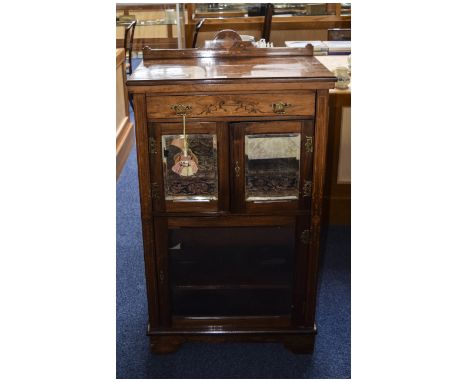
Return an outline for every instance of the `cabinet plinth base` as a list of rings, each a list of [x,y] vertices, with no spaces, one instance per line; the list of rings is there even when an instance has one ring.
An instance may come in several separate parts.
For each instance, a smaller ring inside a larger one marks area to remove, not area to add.
[[[185,339],[179,336],[158,336],[156,337],[152,336],[150,342],[151,352],[157,354],[168,354],[176,352],[185,340]]]
[[[314,342],[315,336],[310,336],[313,338],[309,338],[305,335],[304,338],[294,338],[294,340],[287,340],[283,342],[283,344],[287,349],[293,353],[298,354],[309,354],[313,353],[314,349]]]
[[[314,349],[315,335],[312,331],[312,333],[302,334],[224,334],[215,333],[213,334],[191,334],[177,335],[168,333],[162,334],[150,334],[151,353],[162,354],[169,354],[177,351],[183,343],[188,341],[197,342],[219,343],[232,342],[264,342],[269,343],[276,342],[281,343],[290,351],[297,354],[305,354],[312,353]]]

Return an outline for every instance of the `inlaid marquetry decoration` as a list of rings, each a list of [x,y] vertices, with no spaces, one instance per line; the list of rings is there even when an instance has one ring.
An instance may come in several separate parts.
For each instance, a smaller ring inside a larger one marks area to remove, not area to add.
[[[297,199],[299,195],[299,179],[301,134],[293,134],[258,134],[245,136],[246,174],[245,188],[247,201],[279,200],[284,199]]]
[[[226,113],[231,112],[237,113],[240,112],[245,112],[249,114],[261,114],[267,112],[261,109],[258,102],[250,102],[242,100],[234,100],[236,99],[227,101],[225,100],[221,100],[218,102],[205,105],[202,105],[202,108],[198,115],[209,115],[221,111]]]

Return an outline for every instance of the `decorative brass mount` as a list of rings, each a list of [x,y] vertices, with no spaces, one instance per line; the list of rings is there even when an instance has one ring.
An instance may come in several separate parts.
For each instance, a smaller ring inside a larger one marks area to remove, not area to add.
[[[305,181],[303,187],[303,197],[310,197],[311,195],[312,186],[312,182],[310,181]]]
[[[306,152],[311,153],[313,152],[313,137],[311,136],[306,136],[306,140],[305,145]]]
[[[235,171],[236,177],[239,177],[240,175],[240,167],[238,161],[236,161],[235,164],[235,169],[234,167]]]

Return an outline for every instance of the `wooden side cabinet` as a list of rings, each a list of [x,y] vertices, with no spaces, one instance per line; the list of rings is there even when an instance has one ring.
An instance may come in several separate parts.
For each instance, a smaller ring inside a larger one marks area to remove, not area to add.
[[[328,89],[334,87],[335,77],[313,57],[312,48],[287,48],[255,49],[240,41],[228,50],[144,50],[144,60],[128,80],[127,85],[134,98],[141,206],[149,315],[148,333],[152,351],[162,353],[174,351],[185,341],[279,341],[294,352],[312,352],[314,346],[316,293],[326,154],[328,108]],[[190,175],[178,172],[184,159],[193,171]]]

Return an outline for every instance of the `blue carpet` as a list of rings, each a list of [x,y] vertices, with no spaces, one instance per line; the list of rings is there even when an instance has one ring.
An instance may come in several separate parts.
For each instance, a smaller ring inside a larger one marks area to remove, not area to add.
[[[243,343],[221,344],[186,343],[175,353],[162,356],[150,354],[149,340],[146,336],[147,310],[139,199],[136,153],[134,147],[117,183],[117,365],[116,378],[234,378],[238,379],[251,378],[351,378],[350,301],[350,227],[340,226],[332,226],[329,231],[322,265],[316,321],[318,329],[315,350],[312,355],[295,355],[284,348],[282,344],[255,344]]]

